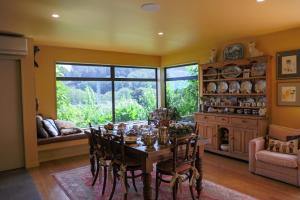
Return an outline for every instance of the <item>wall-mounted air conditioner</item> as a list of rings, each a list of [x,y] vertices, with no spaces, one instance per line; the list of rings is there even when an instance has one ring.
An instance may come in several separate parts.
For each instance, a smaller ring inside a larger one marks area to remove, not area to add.
[[[23,37],[19,37],[3,35],[0,35],[0,54],[11,55],[27,55],[28,52],[28,48],[27,39]]]

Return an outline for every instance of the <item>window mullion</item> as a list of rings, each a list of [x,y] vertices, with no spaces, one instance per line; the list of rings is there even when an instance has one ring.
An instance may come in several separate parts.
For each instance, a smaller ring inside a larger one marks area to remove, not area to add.
[[[111,66],[111,70],[112,86],[112,120],[114,124],[115,122],[116,117],[115,114],[115,67]]]

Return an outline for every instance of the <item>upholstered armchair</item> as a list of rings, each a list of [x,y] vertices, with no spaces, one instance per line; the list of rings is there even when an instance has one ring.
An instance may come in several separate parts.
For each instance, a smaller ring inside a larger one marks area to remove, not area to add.
[[[275,179],[288,183],[295,185],[300,186],[300,152],[298,149],[298,155],[293,155],[267,151],[265,145],[265,139],[262,137],[256,138],[250,141],[249,148],[249,171],[253,173],[261,175]],[[273,138],[278,139],[282,141],[286,141],[286,137],[289,136],[300,135],[300,129],[295,129],[274,125],[269,125],[269,136]]]

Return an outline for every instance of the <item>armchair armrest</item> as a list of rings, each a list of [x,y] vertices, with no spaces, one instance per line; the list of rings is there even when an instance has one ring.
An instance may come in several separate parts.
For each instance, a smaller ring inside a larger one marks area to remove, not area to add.
[[[300,149],[298,149],[298,186],[300,186]]]
[[[265,143],[265,139],[263,137],[259,137],[254,139],[249,142],[249,171],[251,172],[255,172],[256,164],[255,166],[256,160],[255,156],[257,152],[264,149]]]

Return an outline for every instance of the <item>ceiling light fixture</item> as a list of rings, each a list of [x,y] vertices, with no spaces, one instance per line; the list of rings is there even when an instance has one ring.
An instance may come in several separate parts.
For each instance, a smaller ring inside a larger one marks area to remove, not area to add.
[[[157,33],[159,36],[163,36],[165,34],[163,32],[159,32]]]
[[[59,18],[60,16],[58,14],[54,13],[51,15],[53,18]]]
[[[156,12],[160,10],[160,5],[155,3],[144,3],[146,4],[142,4],[141,8],[143,8],[141,9],[147,12]]]
[[[265,1],[266,0],[255,0],[259,3],[261,3]]]

